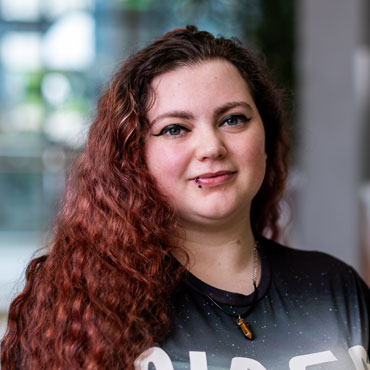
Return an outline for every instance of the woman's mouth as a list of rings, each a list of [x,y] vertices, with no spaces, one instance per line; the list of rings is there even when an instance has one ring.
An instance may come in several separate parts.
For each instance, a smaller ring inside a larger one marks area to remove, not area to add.
[[[199,186],[214,186],[222,184],[227,182],[233,178],[236,173],[236,171],[217,171],[219,172],[211,173],[205,173],[198,176],[192,179]]]

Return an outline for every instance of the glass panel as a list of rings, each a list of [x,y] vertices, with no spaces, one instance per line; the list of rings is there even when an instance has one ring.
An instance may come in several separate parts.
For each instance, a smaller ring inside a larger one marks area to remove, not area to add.
[[[67,15],[61,18],[52,25],[45,35],[43,41],[43,60],[47,68],[57,70],[84,70],[90,66],[95,58],[95,40],[94,36],[95,28],[94,19],[88,13],[80,12],[75,12]]]
[[[11,71],[28,70],[37,70],[41,68],[41,38],[39,33],[33,32],[12,32],[6,32],[1,41],[1,59],[5,68]]]
[[[0,209],[0,230],[38,230],[42,229],[42,216],[44,205],[41,192],[42,186],[42,175],[35,173],[0,173],[0,192],[7,195],[2,200],[2,205]],[[21,158],[31,163],[29,159]],[[27,212],[24,211],[27,206]]]
[[[50,19],[54,19],[59,17],[69,12],[77,10],[85,10],[92,11],[94,0],[42,0],[41,8],[42,6],[42,12],[46,17]]]
[[[28,21],[33,21],[39,19],[40,15],[40,7],[39,0],[1,0],[1,10],[2,18],[9,21],[17,20]]]

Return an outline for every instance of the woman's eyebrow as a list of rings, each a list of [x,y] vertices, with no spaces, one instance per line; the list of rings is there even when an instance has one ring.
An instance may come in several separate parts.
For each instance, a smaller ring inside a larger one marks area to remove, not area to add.
[[[154,119],[150,122],[150,126],[152,126],[159,120],[166,118],[173,118],[190,119],[188,120],[194,119],[194,115],[189,112],[183,111],[172,111],[168,112],[161,114]]]
[[[150,122],[150,126],[152,126],[158,121],[165,118],[179,118],[183,119],[194,120],[194,116],[192,113],[185,111],[170,111],[159,115],[154,119]],[[216,118],[224,113],[229,110],[236,107],[241,106],[247,109],[252,113],[252,107],[247,103],[243,101],[233,101],[225,104],[215,109],[214,116]]]
[[[252,113],[253,111],[251,105],[243,101],[231,101],[233,102],[229,102],[217,108],[214,113],[214,117],[216,118],[221,115],[233,108],[241,106],[245,108]]]

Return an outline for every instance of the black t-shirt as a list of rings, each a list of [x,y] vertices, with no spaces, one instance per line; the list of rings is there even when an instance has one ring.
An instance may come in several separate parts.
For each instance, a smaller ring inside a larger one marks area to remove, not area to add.
[[[247,296],[218,289],[204,283],[188,272],[180,285],[175,298],[175,305],[171,319],[171,328],[164,342],[144,352],[136,361],[136,369],[145,370],[181,370],[185,369],[198,370],[304,370],[369,370],[370,366],[368,359],[369,347],[369,335],[370,291],[355,271],[344,263],[323,253],[302,251],[287,248],[266,239],[261,239],[258,248],[262,263],[262,276],[256,292],[257,299],[252,310],[245,319],[250,325],[254,338],[250,341],[245,337],[236,323],[236,319],[226,314],[206,297],[204,293],[210,296],[225,309],[238,313],[247,311],[253,300],[253,294]]]

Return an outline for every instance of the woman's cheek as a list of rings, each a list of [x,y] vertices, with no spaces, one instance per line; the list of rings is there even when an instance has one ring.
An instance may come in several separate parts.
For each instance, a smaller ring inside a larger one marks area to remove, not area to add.
[[[179,146],[173,145],[167,146],[164,144],[152,149],[148,151],[146,156],[148,168],[150,172],[156,180],[160,188],[165,191],[172,187],[177,187],[182,180],[186,179],[187,173],[186,169],[187,157],[184,150]]]
[[[253,173],[254,172],[256,177],[260,179],[260,184],[261,186],[265,175],[266,167],[266,154],[262,145],[262,147],[255,148],[255,150],[251,151],[247,161],[250,162],[246,165],[253,169]]]

